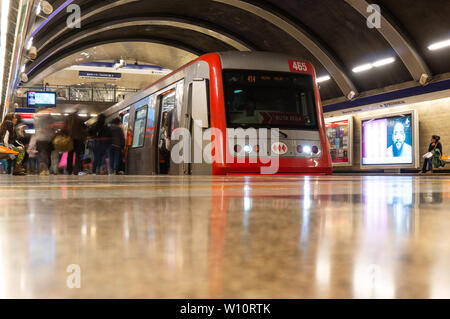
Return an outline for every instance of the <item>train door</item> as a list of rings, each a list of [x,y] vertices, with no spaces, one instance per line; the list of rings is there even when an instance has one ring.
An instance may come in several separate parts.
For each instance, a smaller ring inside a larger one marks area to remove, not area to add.
[[[125,147],[123,157],[123,163],[120,164],[120,168],[119,170],[123,172],[126,172],[126,166],[129,146],[131,145],[131,135],[129,132],[129,130],[130,108],[127,108],[127,109],[121,112],[120,115],[122,122],[123,133],[125,138]]]
[[[172,88],[161,94],[158,99],[159,103],[159,116],[157,134],[156,169],[158,174],[169,174],[171,162],[170,156],[171,138],[172,131],[175,125],[176,115],[176,89]]]

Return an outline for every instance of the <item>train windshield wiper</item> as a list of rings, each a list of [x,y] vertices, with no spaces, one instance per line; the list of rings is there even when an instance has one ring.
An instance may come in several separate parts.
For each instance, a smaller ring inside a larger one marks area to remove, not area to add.
[[[288,138],[288,135],[285,133],[281,131],[279,131],[279,134],[283,136],[284,138]]]

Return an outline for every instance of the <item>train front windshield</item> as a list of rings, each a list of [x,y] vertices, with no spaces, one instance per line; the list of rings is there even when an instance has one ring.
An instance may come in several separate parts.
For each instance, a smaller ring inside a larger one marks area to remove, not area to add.
[[[318,125],[313,80],[311,75],[271,72],[240,70],[224,70],[223,75],[227,121],[228,127],[243,127],[292,129],[301,130],[318,130]]]

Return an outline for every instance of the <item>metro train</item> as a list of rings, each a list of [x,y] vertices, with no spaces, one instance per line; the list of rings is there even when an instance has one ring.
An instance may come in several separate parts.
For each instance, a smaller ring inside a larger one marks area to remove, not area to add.
[[[120,117],[127,134],[127,146],[125,152],[127,174],[134,175],[199,175],[268,174],[317,174],[328,175],[332,173],[332,164],[326,134],[321,102],[314,68],[310,62],[280,54],[265,52],[225,52],[206,54],[168,75],[137,94],[122,101],[103,112],[108,121]],[[200,160],[190,158],[198,149],[205,158]],[[276,161],[276,171],[267,169]],[[245,135],[252,129],[256,134]],[[174,160],[176,156],[182,157],[182,161]],[[244,133],[244,137],[237,136]]]

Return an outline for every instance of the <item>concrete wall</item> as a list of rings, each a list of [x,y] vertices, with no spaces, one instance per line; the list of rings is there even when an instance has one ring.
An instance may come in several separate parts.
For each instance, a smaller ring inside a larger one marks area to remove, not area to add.
[[[443,148],[444,155],[450,155],[450,98],[436,100],[389,108],[385,108],[381,110],[362,112],[353,115],[354,126],[353,149],[353,166],[343,167],[335,167],[333,171],[359,171],[361,161],[360,154],[361,122],[360,118],[369,116],[401,112],[413,109],[417,110],[419,119],[419,153],[420,165],[424,164],[422,156],[427,152],[430,141],[431,135],[440,135]],[[324,117],[327,118],[326,112]]]

